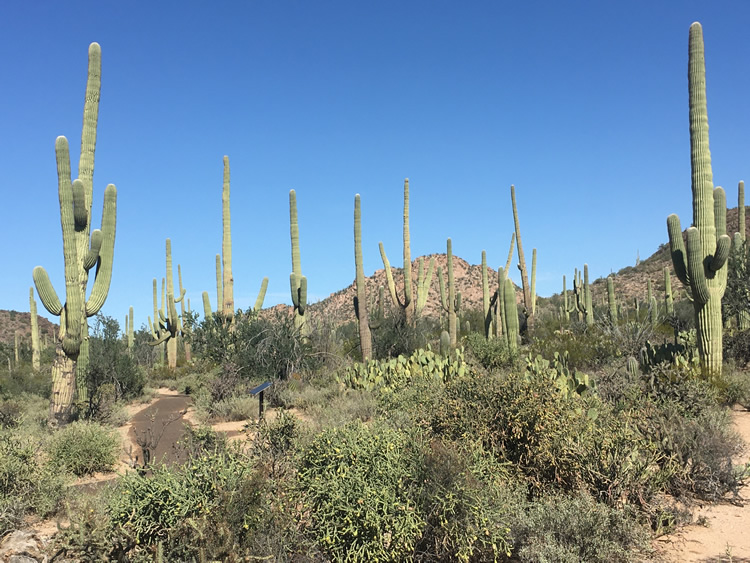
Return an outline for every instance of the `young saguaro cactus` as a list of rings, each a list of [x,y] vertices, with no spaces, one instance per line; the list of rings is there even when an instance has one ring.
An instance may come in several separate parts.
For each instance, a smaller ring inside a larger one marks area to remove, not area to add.
[[[357,294],[354,299],[354,304],[355,314],[358,320],[361,353],[363,362],[369,360],[372,355],[372,339],[369,325],[368,302],[366,287],[366,280],[364,274],[361,235],[361,208],[360,195],[356,193],[354,203],[354,243],[356,278],[355,278]]]
[[[233,284],[232,263],[231,225],[230,204],[230,174],[229,157],[225,155],[223,158],[223,179],[222,202],[222,228],[223,226],[222,249],[223,283],[223,302],[220,306],[226,318],[231,319],[234,314]]]
[[[32,352],[32,370],[40,370],[40,360],[41,354],[39,333],[37,309],[36,302],[34,298],[34,290],[32,286],[30,289],[30,312],[31,330]]]
[[[607,279],[607,291],[608,303],[609,317],[610,321],[614,326],[617,322],[617,306],[615,297],[614,282],[614,278],[610,275]]]
[[[722,330],[721,301],[726,287],[727,275],[727,261],[731,246],[731,239],[726,233],[726,197],[723,189],[718,187],[714,190],[709,146],[704,49],[702,26],[696,22],[691,25],[689,33],[689,62],[688,66],[692,193],[693,201],[693,226],[687,229],[687,242],[683,241],[679,217],[674,213],[667,218],[670,249],[675,273],[691,294],[696,320],[698,349],[704,376],[711,378],[720,377],[722,370]]]
[[[419,259],[418,277],[416,291],[416,302],[414,298],[414,293],[410,244],[409,215],[409,180],[407,177],[404,181],[403,228],[403,270],[404,284],[403,295],[399,297],[395,284],[390,264],[383,243],[378,243],[387,279],[389,291],[394,306],[402,310],[408,324],[413,325],[425,306],[431,283],[435,262],[433,257],[430,261],[426,275],[424,271],[423,258]]]
[[[307,298],[307,280],[301,271],[301,261],[299,243],[299,234],[296,197],[296,191],[291,189],[289,194],[290,208],[290,230],[292,257],[292,272],[290,275],[290,281],[291,293],[294,310],[294,319],[295,327],[299,330],[302,335],[306,336],[309,332],[309,328],[306,322]]]
[[[448,314],[449,324],[449,331],[451,347],[455,348],[457,344],[457,315],[460,310],[461,296],[460,292],[455,291],[452,255],[452,242],[450,238],[447,239],[447,260],[448,282],[448,291],[446,296],[445,282],[443,276],[442,269],[438,266],[438,273],[440,292],[441,305],[443,310]]]
[[[42,303],[51,314],[61,317],[56,356],[52,368],[53,385],[48,423],[52,426],[65,425],[72,419],[75,392],[79,405],[87,402],[86,374],[88,369],[89,343],[87,318],[99,312],[106,299],[111,281],[116,222],[116,188],[111,183],[105,188],[101,230],[91,230],[94,162],[101,80],[101,48],[96,42],[89,46],[88,74],[84,110],[78,178],[72,181],[68,141],[62,136],[57,138],[55,145],[65,268],[65,304],[61,302],[44,268],[38,266],[34,269],[33,278]],[[94,283],[89,298],[85,295],[89,279],[89,271],[96,266]]]

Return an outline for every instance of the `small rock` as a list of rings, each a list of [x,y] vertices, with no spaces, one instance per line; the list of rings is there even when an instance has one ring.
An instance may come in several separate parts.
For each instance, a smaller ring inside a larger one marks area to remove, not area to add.
[[[47,559],[43,553],[44,546],[42,542],[35,534],[25,531],[15,531],[4,538],[0,543],[0,561],[7,563],[38,563]]]

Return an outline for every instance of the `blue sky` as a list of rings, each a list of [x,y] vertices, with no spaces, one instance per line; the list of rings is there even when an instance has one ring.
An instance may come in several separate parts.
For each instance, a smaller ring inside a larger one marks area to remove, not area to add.
[[[538,293],[545,296],[561,290],[561,277],[588,262],[593,279],[649,256],[666,238],[666,215],[677,212],[686,227],[691,221],[687,88],[687,41],[690,22],[702,21],[706,46],[710,136],[715,184],[727,188],[730,206],[736,206],[737,181],[747,179],[750,150],[750,43],[746,39],[750,5],[747,1],[611,2],[284,1],[204,2],[16,2],[5,2],[0,10],[0,54],[5,83],[0,92],[0,169],[5,187],[0,235],[4,253],[0,308],[26,311],[33,266],[44,265],[61,297],[65,289],[54,146],[58,134],[70,139],[75,171],[80,137],[88,43],[98,41],[102,46],[103,74],[94,184],[94,225],[99,226],[104,186],[113,182],[118,188],[117,229],[113,282],[103,312],[122,321],[129,306],[134,306],[138,326],[152,313],[152,279],[165,276],[165,239],[169,237],[194,309],[202,311],[201,293],[208,290],[215,308],[215,255],[221,251],[222,156],[229,155],[232,169],[233,264],[236,306],[246,308],[253,303],[263,276],[271,278],[265,304],[291,303],[288,191],[297,190],[303,268],[312,302],[349,285],[354,277],[352,222],[354,193],[362,194],[364,266],[367,275],[382,267],[377,242],[383,241],[393,264],[400,264],[403,178],[410,177],[412,257],[445,251],[446,237],[452,237],[454,254],[478,264],[484,248],[491,266],[504,265],[513,224],[508,186],[515,183],[525,250],[538,249]]]

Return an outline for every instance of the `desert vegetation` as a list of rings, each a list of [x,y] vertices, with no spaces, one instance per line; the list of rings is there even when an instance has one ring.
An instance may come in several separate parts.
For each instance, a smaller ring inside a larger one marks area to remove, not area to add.
[[[268,280],[264,278],[255,306],[245,311],[234,307],[228,156],[224,157],[222,254],[216,256],[216,309],[204,291],[202,316],[189,307],[180,267],[174,284],[171,238],[166,240],[166,271],[158,294],[158,277],[153,280],[153,317],[136,330],[132,307],[124,324],[99,312],[109,291],[115,245],[116,189],[105,188],[102,230],[91,229],[92,184],[101,48],[91,44],[79,178],[72,181],[66,139],[59,137],[56,144],[65,263],[65,299],[61,300],[42,267],[33,271],[37,293],[46,311],[61,318],[46,347],[37,320],[34,290],[30,293],[29,337],[21,336],[15,324],[0,346],[9,368],[0,370],[0,537],[47,519],[60,523],[46,548],[59,561],[500,561],[629,562],[655,558],[650,540],[688,521],[690,504],[736,495],[748,471],[733,461],[746,445],[732,429],[730,406],[750,407],[750,291],[743,183],[738,186],[737,234],[730,231],[724,190],[713,186],[710,164],[702,30],[696,23],[690,29],[689,90],[695,218],[684,234],[678,216],[668,217],[669,245],[637,267],[591,282],[588,265],[574,266],[571,288],[563,277],[560,294],[547,298],[535,295],[537,248],[526,268],[515,188],[510,193],[515,227],[506,264],[491,272],[484,257],[478,270],[453,255],[449,237],[445,255],[411,258],[408,179],[403,186],[403,268],[392,268],[382,243],[383,272],[369,278],[363,274],[361,224],[367,215],[359,194],[354,197],[354,285],[325,301],[309,304],[295,190],[290,191],[291,307],[262,308]],[[189,397],[199,424],[185,426],[168,460],[147,457],[160,438],[158,423],[138,438],[144,455],[124,469],[118,465],[125,447],[117,430],[128,422],[127,404],[148,401],[156,388],[170,388]],[[245,422],[243,439],[232,440],[211,425],[231,421]],[[258,399],[249,392],[266,381],[273,385],[264,393],[270,412],[258,419]],[[106,486],[85,490],[85,477],[118,471]],[[508,276],[515,252],[523,282],[518,289]]]

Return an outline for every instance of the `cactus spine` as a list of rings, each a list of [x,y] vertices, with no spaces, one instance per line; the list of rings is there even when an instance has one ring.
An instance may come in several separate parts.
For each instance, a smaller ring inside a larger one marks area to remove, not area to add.
[[[671,254],[676,275],[688,289],[692,297],[696,321],[698,348],[704,374],[711,378],[720,376],[722,369],[722,330],[721,301],[726,287],[727,273],[727,260],[732,242],[726,234],[726,202],[724,190],[718,187],[714,190],[709,146],[706,96],[704,47],[701,25],[696,22],[691,25],[689,35],[689,103],[693,212],[693,226],[687,229],[687,244],[683,242],[679,217],[675,214],[670,215],[667,220]]]
[[[354,304],[355,314],[358,320],[361,352],[363,361],[369,360],[372,355],[372,339],[369,324],[368,305],[365,276],[364,275],[362,250],[361,235],[361,210],[360,195],[356,193],[354,203],[354,243],[356,278],[356,291],[357,295],[354,299]]]
[[[307,280],[301,271],[301,263],[299,243],[299,234],[297,210],[296,197],[296,192],[291,189],[289,194],[290,208],[290,229],[292,256],[292,272],[290,275],[290,281],[291,293],[294,310],[294,319],[295,327],[299,330],[302,335],[307,335],[309,330],[306,322],[307,296]]]
[[[111,280],[116,221],[116,187],[111,184],[105,188],[101,230],[91,230],[91,211],[93,195],[93,173],[101,79],[101,50],[96,42],[89,46],[88,73],[82,132],[78,178],[72,182],[68,143],[65,137],[58,137],[55,143],[65,266],[66,301],[63,305],[49,279],[47,272],[38,265],[34,270],[34,281],[42,303],[50,313],[61,317],[57,351],[52,370],[53,385],[48,423],[52,426],[64,425],[71,420],[75,391],[79,405],[87,401],[86,375],[88,367],[88,317],[95,315],[101,308],[106,300]],[[89,299],[85,297],[89,271],[96,264],[95,280]]]
[[[441,304],[442,308],[448,315],[449,334],[451,347],[456,347],[457,343],[457,315],[460,309],[461,294],[456,292],[455,288],[452,257],[452,242],[449,237],[447,240],[447,259],[448,287],[446,296],[445,282],[443,276],[442,269],[438,266],[438,273]]]
[[[511,185],[511,194],[516,240],[519,260],[518,267],[521,274],[521,279],[523,294],[524,310],[523,310],[526,321],[526,331],[530,330],[532,326],[533,316],[535,309],[535,303],[534,286],[529,284],[528,274],[523,250],[516,201],[514,185]],[[532,279],[535,279],[535,251],[534,249],[532,260]]]
[[[30,287],[30,312],[31,330],[32,352],[32,370],[40,370],[40,359],[41,355],[40,344],[37,309],[36,302],[34,298],[34,291],[33,287]]]
[[[403,228],[403,272],[404,282],[403,297],[399,297],[395,284],[390,264],[383,243],[379,242],[379,248],[387,279],[389,292],[394,306],[401,309],[406,322],[413,325],[421,313],[428,296],[434,269],[434,256],[430,261],[427,273],[424,275],[423,259],[420,257],[415,302],[412,275],[412,268],[410,248],[409,207],[409,181],[407,177],[404,181]]]

